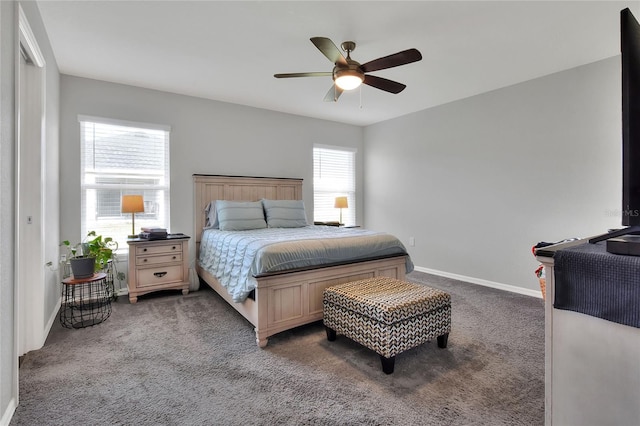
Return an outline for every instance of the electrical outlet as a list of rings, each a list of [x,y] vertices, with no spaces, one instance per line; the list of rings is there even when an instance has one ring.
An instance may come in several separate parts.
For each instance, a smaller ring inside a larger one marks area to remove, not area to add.
[[[32,216],[27,216],[27,224],[32,224],[33,222]]]
[[[409,237],[409,246],[415,246],[415,238],[413,237]]]

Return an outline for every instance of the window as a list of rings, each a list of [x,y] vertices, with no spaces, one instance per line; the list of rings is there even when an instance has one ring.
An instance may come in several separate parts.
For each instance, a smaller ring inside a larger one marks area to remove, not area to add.
[[[335,208],[335,198],[347,196],[348,208],[342,209],[342,223],[348,226],[356,225],[356,180],[355,165],[356,149],[321,145],[314,145],[313,151],[314,165],[314,179],[313,183],[314,193],[314,221],[338,221],[340,217],[340,209]]]
[[[93,230],[100,235],[111,237],[118,242],[119,249],[127,249],[127,236],[132,230],[132,217],[130,213],[121,213],[121,203],[122,195],[136,194],[143,195],[145,212],[135,214],[135,233],[140,233],[140,227],[169,227],[169,185],[170,181],[169,168],[169,127],[165,126],[136,123],[92,117],[80,116],[81,140],[81,228],[82,236]]]

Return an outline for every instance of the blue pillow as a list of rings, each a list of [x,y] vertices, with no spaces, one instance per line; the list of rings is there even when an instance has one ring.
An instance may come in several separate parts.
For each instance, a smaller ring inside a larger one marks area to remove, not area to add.
[[[308,225],[303,200],[271,200],[263,199],[262,201],[266,216],[267,224],[269,228],[291,228],[304,227]]]
[[[223,231],[232,231],[256,229],[262,229],[267,227],[264,214],[263,206],[260,201],[252,202],[229,201],[223,200],[217,200],[215,203],[216,214],[219,225],[219,229]]]
[[[205,220],[205,228],[210,228],[219,229],[219,224],[216,212],[215,201],[210,201],[212,202],[208,203],[204,210],[206,219]]]

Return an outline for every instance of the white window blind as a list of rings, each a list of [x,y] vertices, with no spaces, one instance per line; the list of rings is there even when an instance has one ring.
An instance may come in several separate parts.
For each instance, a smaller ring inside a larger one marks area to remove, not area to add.
[[[111,237],[118,242],[119,249],[127,250],[127,235],[132,232],[132,213],[121,213],[121,195],[143,195],[145,212],[135,214],[135,234],[139,233],[141,227],[159,227],[168,228],[169,221],[170,192],[169,143],[170,127],[112,120],[93,117],[80,116],[81,140],[81,230],[83,238],[91,230],[104,237]]]
[[[346,196],[348,201],[348,208],[342,209],[342,221],[347,227],[356,225],[356,168],[355,164],[356,150],[347,148],[321,145],[314,145],[313,151],[314,165],[314,179],[313,183],[314,193],[314,221],[338,221],[340,217],[340,209],[334,207],[336,197]]]

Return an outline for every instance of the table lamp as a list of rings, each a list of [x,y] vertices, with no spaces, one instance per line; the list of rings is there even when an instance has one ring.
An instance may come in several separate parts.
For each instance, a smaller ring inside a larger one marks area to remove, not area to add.
[[[135,238],[138,236],[135,232],[135,213],[144,212],[144,201],[142,195],[123,195],[121,203],[121,213],[132,213],[132,233],[127,238]]]
[[[340,209],[340,218],[339,223],[342,224],[342,209],[344,208],[348,208],[348,203],[346,195],[341,197],[336,197],[335,199],[335,203],[334,207]]]

